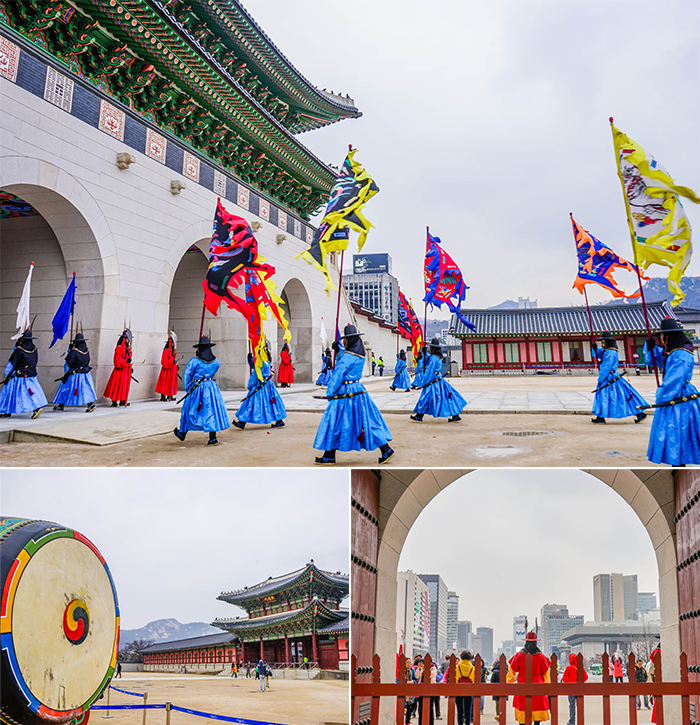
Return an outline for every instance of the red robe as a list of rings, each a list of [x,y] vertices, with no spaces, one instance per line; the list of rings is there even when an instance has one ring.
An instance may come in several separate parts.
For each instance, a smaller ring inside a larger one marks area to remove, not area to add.
[[[175,351],[172,351],[170,345],[163,350],[161,361],[161,369],[155,389],[155,392],[165,396],[173,396],[177,395],[178,381],[178,375],[177,356]]]
[[[114,401],[124,402],[128,400],[131,379],[133,368],[132,363],[127,361],[131,359],[132,352],[124,340],[117,345],[114,354],[114,368],[104,392],[104,397],[108,398]]]
[[[281,361],[277,375],[277,382],[290,384],[294,382],[294,372],[290,353],[287,350],[283,349],[280,354]]]
[[[532,655],[532,683],[550,682],[550,661],[542,652]],[[526,653],[521,650],[512,657],[509,663],[509,669],[506,680],[508,682],[525,682],[525,675]],[[545,721],[550,719],[549,706],[549,699],[545,696],[532,696],[532,721]],[[525,723],[525,695],[516,695],[513,700],[515,718],[520,723]]]

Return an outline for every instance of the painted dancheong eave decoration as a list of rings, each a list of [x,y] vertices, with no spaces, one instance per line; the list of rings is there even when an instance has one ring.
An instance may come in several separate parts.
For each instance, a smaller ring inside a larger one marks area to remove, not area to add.
[[[155,0],[63,0],[24,0],[18,3],[0,0],[0,21],[48,53],[56,60],[118,101],[306,219],[326,201],[335,179],[335,172],[304,147],[292,134],[360,115],[351,99],[316,89],[287,61],[242,7],[233,0],[174,0],[160,3]]]

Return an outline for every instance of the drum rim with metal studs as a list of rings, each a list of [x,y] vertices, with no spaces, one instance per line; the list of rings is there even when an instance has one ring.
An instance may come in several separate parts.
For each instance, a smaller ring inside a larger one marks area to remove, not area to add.
[[[27,724],[43,722],[62,723],[83,721],[93,703],[100,697],[112,678],[116,664],[119,634],[119,608],[115,586],[105,560],[91,541],[77,531],[51,522],[27,519],[0,517],[0,555],[1,573],[0,632],[2,652],[2,704],[0,708],[5,719]]]

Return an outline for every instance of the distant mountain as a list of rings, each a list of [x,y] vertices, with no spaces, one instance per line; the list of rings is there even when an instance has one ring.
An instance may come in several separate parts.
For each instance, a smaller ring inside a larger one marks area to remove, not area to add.
[[[667,278],[663,277],[653,277],[643,285],[645,300],[648,302],[662,300],[671,300],[673,296],[668,288]],[[681,281],[681,289],[687,294],[681,304],[682,307],[696,309],[700,309],[700,277],[694,276],[684,277]],[[618,304],[627,302],[629,304],[636,304],[640,302],[639,298],[634,300],[614,299],[604,304]]]
[[[219,633],[223,630],[203,622],[198,622],[182,624],[175,619],[170,618],[153,621],[138,629],[128,630],[122,629],[120,633],[120,641],[121,645],[138,640],[152,640],[156,642],[165,642]]]
[[[511,300],[507,300],[497,305],[493,306],[487,309],[518,309],[518,302]]]

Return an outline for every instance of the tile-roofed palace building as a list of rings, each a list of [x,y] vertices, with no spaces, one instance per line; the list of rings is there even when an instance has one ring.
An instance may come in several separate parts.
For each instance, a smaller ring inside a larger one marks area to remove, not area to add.
[[[477,331],[471,331],[453,314],[451,322],[454,336],[462,342],[462,367],[465,371],[482,370],[516,370],[525,371],[560,369],[589,369],[594,366],[591,355],[591,327],[586,306],[515,309],[462,309],[461,314],[475,324]],[[643,363],[643,346],[647,336],[642,304],[619,304],[597,305],[590,308],[593,326],[598,344],[603,331],[609,330],[617,340],[621,365],[630,366]],[[648,313],[652,334],[658,332],[661,321],[667,317],[676,317],[672,307],[665,301],[647,303]]]
[[[288,665],[304,663],[304,658],[325,670],[339,670],[348,666],[349,612],[339,607],[349,591],[349,577],[339,572],[331,573],[318,568],[312,560],[304,568],[236,591],[222,593],[218,599],[242,608],[249,616],[214,620],[212,625],[224,629],[225,633],[151,645],[141,651],[145,669],[171,671],[184,667],[189,671],[221,669],[235,660],[240,664],[264,660],[269,664]]]
[[[325,294],[323,276],[296,255],[307,247],[315,230],[308,219],[325,204],[338,172],[311,152],[299,139],[301,133],[362,115],[351,97],[320,90],[291,63],[238,0],[24,0],[0,3],[0,102],[3,118],[0,155],[0,357],[10,355],[15,311],[30,264],[34,260],[31,313],[38,314],[33,330],[40,347],[39,380],[49,390],[61,373],[67,340],[48,351],[52,320],[74,271],[77,284],[76,318],[89,340],[95,385],[101,394],[110,372],[114,345],[125,323],[132,328],[140,385],[132,387],[132,397],[150,397],[157,377],[161,351],[171,327],[178,334],[181,350],[191,349],[198,336],[208,249],[217,196],[231,212],[251,222],[262,254],[277,270],[275,280],[289,318],[297,381],[311,381],[320,352],[320,318],[335,315],[335,303]],[[222,305],[218,317],[205,320],[223,364],[218,378],[224,387],[245,387],[247,334],[244,316]],[[275,358],[282,334],[272,322],[265,324]],[[343,306],[341,324],[353,315]],[[332,254],[331,274],[339,274]]]

